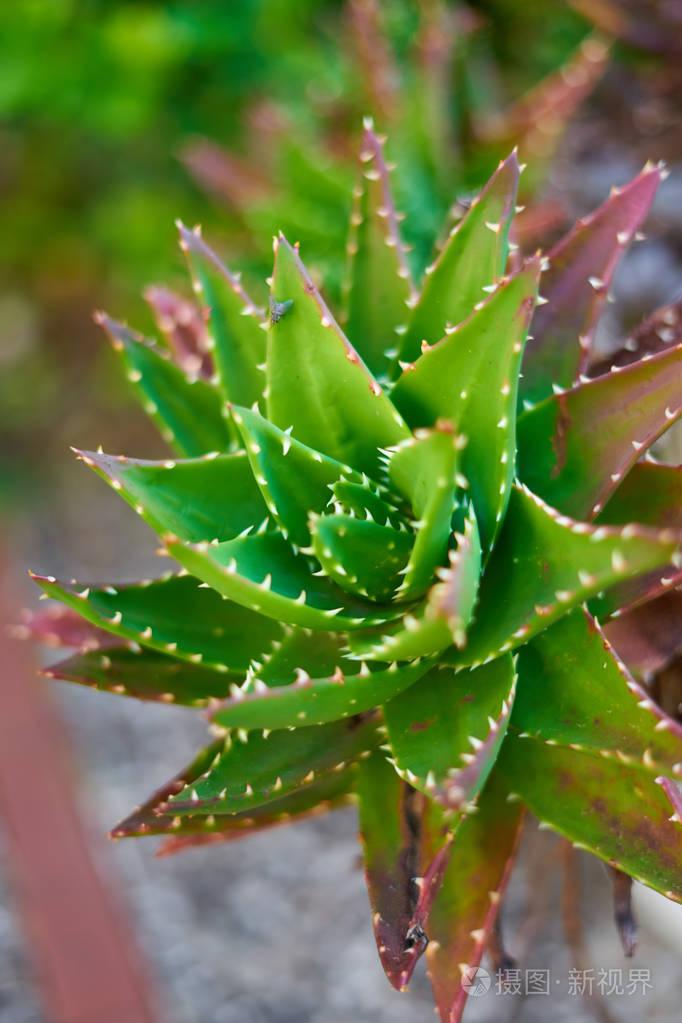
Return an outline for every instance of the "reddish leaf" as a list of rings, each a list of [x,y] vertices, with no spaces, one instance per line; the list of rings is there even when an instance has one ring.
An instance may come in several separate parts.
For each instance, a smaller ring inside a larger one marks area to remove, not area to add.
[[[426,954],[429,975],[442,1023],[459,1023],[466,1003],[467,992],[461,981],[469,978],[479,965],[497,916],[500,901],[509,879],[523,819],[523,810],[518,802],[510,803],[503,773],[495,769],[479,799],[476,812],[463,818],[456,831],[443,877],[426,922],[429,943]],[[426,862],[432,862],[434,854],[443,844],[445,834],[441,812],[434,804],[429,804],[423,831],[423,855]]]
[[[591,364],[588,369],[589,375],[593,377],[605,374],[614,366],[621,368],[634,362],[648,354],[652,355],[682,342],[682,301],[678,301],[659,308],[634,329],[631,335],[610,355]]]
[[[547,303],[536,310],[525,355],[520,390],[522,399],[536,402],[552,394],[552,384],[570,388],[586,366],[590,347],[598,319],[602,311],[618,260],[647,215],[660,180],[660,173],[657,168],[646,169],[624,189],[614,189],[608,200],[591,215],[580,220],[572,229],[549,253],[549,267],[541,281],[541,292]]]
[[[208,346],[208,338],[205,322],[197,305],[163,286],[149,286],[144,293],[144,297],[152,309],[158,330],[164,336],[180,367],[190,376],[199,376],[207,379],[211,377],[213,369],[212,362]]]
[[[26,610],[22,612],[21,623],[13,627],[12,631],[16,638],[26,639],[31,638],[42,644],[52,647],[77,649],[82,652],[127,645],[122,637],[116,637],[81,617],[74,609],[55,604],[44,610],[36,611]]]
[[[675,348],[622,370],[593,380],[552,396],[521,415],[518,422],[519,458],[519,476],[528,486],[560,511],[583,520],[598,515],[610,497],[635,463],[682,414],[680,376],[682,369],[682,344]]]
[[[359,765],[357,792],[359,800],[360,832],[364,852],[365,874],[372,912],[375,937],[383,968],[391,984],[402,991],[409,981],[417,961],[426,946],[426,939],[421,927],[412,927],[420,890],[415,882],[419,871],[419,827],[421,798],[411,787],[401,780],[382,754],[377,752]]]
[[[682,592],[674,591],[663,594],[651,601],[642,604],[609,621],[604,630],[608,640],[634,675],[647,680],[670,664],[682,651]]]

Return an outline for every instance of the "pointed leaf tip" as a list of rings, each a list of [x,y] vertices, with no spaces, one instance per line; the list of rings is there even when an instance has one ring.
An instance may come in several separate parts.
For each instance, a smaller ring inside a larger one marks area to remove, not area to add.
[[[275,258],[271,295],[275,302],[293,302],[286,315],[270,325],[267,360],[268,418],[283,430],[293,426],[293,437],[357,469],[376,476],[379,472],[379,449],[410,437],[407,427],[333,317],[295,249],[282,237]]]
[[[401,340],[396,362],[414,362],[419,356],[421,342],[435,343],[442,338],[448,324],[457,325],[464,321],[481,299],[482,288],[493,284],[502,276],[506,262],[508,233],[515,210],[519,173],[518,157],[513,152],[498,168],[479,195],[473,202],[465,217],[454,226],[446,243],[433,265],[428,269],[422,290]]]
[[[625,249],[645,219],[652,204],[661,177],[658,168],[646,169],[625,187],[616,191],[594,212],[578,222],[549,252],[547,269],[542,277],[542,294],[548,300],[536,311],[531,328],[532,335],[524,358],[521,398],[535,403],[551,393],[553,384],[571,387],[588,365],[591,342],[606,301],[615,270]]]

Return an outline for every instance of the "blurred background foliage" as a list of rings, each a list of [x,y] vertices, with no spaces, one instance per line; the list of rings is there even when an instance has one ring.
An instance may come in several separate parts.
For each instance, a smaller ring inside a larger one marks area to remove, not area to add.
[[[478,186],[509,142],[509,132],[491,117],[540,80],[560,68],[591,29],[590,20],[563,0],[481,0],[466,7],[436,0],[237,0],[175,0],[171,2],[108,2],[104,0],[14,0],[0,8],[0,211],[2,219],[0,306],[0,501],[41,492],[53,461],[50,456],[69,442],[111,442],[120,450],[141,421],[129,416],[126,392],[91,321],[92,309],[103,306],[149,331],[153,322],[140,294],[145,283],[184,280],[172,221],[202,222],[208,237],[263,290],[271,235],[280,226],[300,240],[333,294],[338,291],[354,166],[352,155],[363,113],[372,112],[404,169],[398,185],[417,262],[424,262],[441,216],[456,196]]]

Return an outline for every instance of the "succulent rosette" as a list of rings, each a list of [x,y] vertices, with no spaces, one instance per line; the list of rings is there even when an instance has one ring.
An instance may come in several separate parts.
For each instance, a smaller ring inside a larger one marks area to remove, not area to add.
[[[629,339],[610,370],[592,376],[592,339],[617,260],[645,219],[662,172],[650,166],[581,222],[547,254],[524,259],[510,240],[520,170],[515,153],[505,160],[448,236],[418,287],[401,236],[380,138],[367,125],[350,231],[344,312],[338,318],[325,304],[295,245],[277,236],[267,312],[251,299],[197,231],[179,227],[196,297],[191,303],[154,291],[163,344],[153,343],[100,315],[134,385],[174,453],[162,462],[78,452],[154,531],[176,567],[153,581],[89,585],[36,576],[46,595],[67,606],[29,621],[31,630],[77,650],[48,674],[130,697],[204,709],[214,735],[194,761],[113,830],[113,836],[164,835],[166,852],[232,839],[357,801],[368,889],[380,958],[391,983],[403,989],[424,949],[441,1019],[458,1021],[466,998],[459,965],[476,966],[487,946],[513,860],[526,809],[575,844],[672,899],[682,899],[682,830],[677,779],[682,775],[682,728],[656,705],[647,688],[648,675],[669,659],[679,624],[681,469],[651,460],[648,449],[680,417],[682,350],[673,320],[653,319],[642,359]],[[653,640],[648,624],[653,616],[671,625]]]

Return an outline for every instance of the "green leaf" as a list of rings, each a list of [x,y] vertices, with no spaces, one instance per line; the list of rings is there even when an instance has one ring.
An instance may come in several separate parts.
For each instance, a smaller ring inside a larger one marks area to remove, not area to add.
[[[402,241],[381,142],[371,126],[365,126],[361,150],[362,172],[359,186],[355,190],[355,200],[351,220],[351,232],[348,245],[349,263],[346,285],[346,306],[345,329],[363,360],[375,376],[385,375],[389,367],[390,350],[396,343],[395,329],[406,323],[409,302],[415,293]]]
[[[204,707],[212,700],[226,697],[230,681],[241,677],[236,672],[231,675],[149,650],[127,649],[119,646],[80,653],[43,669],[43,674],[50,678],[72,682],[116,694],[134,697],[141,700],[176,704],[194,707]]]
[[[305,557],[295,553],[279,534],[263,533],[240,538],[219,545],[205,544],[185,544],[173,538],[167,538],[167,548],[170,554],[189,571],[225,597],[268,617],[304,627],[337,632],[365,627],[397,617],[401,613],[399,608],[381,608],[354,598],[327,579],[313,573]]]
[[[275,267],[273,272],[271,325],[268,343],[268,417],[282,429],[292,428],[297,439],[359,470],[377,475],[379,447],[391,446],[410,435],[401,418],[346,338],[312,282],[296,250],[281,236],[275,243]]]
[[[182,848],[182,839],[219,838],[224,841],[236,840],[295,819],[300,819],[336,808],[349,801],[355,776],[355,766],[350,765],[341,771],[332,773],[300,790],[259,807],[233,814],[188,816],[162,813],[159,808],[167,804],[169,797],[199,779],[221,755],[227,743],[221,739],[204,748],[186,768],[164,785],[112,830],[111,837],[115,839],[148,835],[168,835],[167,843],[159,848],[157,855],[167,855]]]
[[[96,452],[77,451],[77,456],[113,487],[157,534],[169,531],[182,539],[192,542],[231,539],[263,522],[268,516],[268,509],[254,480],[246,453],[242,451],[209,455],[187,460],[146,461]]]
[[[350,637],[349,644],[354,656],[380,660],[401,660],[438,653],[453,643],[462,648],[466,643],[466,629],[472,617],[477,597],[481,566],[481,550],[475,517],[471,508],[464,525],[464,534],[455,534],[459,546],[449,552],[449,567],[437,571],[440,582],[435,585],[420,608],[407,612],[400,622],[367,633],[357,633]]]
[[[566,514],[581,518],[596,517],[639,457],[682,415],[678,383],[682,367],[682,344],[668,351],[550,397],[523,414],[518,422],[519,476],[535,492]]]
[[[108,332],[115,349],[123,359],[129,380],[134,383],[139,392],[145,409],[157,424],[163,437],[180,455],[192,457],[216,451],[223,451],[231,446],[232,437],[222,414],[222,399],[219,391],[211,384],[198,378],[189,379],[170,357],[124,325],[99,312],[95,320]]]
[[[448,653],[447,661],[459,665],[473,665],[517,647],[601,590],[670,561],[678,553],[678,537],[668,531],[659,532],[638,526],[616,527],[596,527],[559,515],[525,487],[514,485],[504,527],[482,578],[477,616],[469,632],[466,648]]]
[[[396,499],[383,488],[376,489],[366,476],[364,482],[360,484],[341,479],[332,485],[331,489],[334,507],[337,512],[351,514],[361,518],[372,519],[382,525],[390,525],[396,528],[403,528],[406,524],[406,520],[403,514],[403,509],[396,508],[392,502]]]
[[[436,568],[444,563],[451,534],[453,513],[455,509],[457,488],[467,482],[456,474],[461,440],[446,423],[442,422],[433,430],[418,430],[414,437],[391,450],[388,463],[388,476],[392,486],[410,502],[415,519],[416,539],[405,568],[402,581],[396,595],[400,599],[410,599],[422,595],[431,583]]]
[[[381,602],[391,601],[398,591],[401,573],[406,567],[414,542],[413,535],[375,522],[346,515],[323,515],[310,520],[313,534],[313,550],[325,573],[345,590]]]
[[[226,400],[243,405],[250,406],[262,398],[265,387],[266,340],[261,324],[265,317],[264,310],[257,308],[241,286],[239,276],[231,273],[224,265],[214,251],[204,242],[198,229],[190,230],[179,222],[180,246],[186,255],[195,293],[209,311],[207,326],[209,340],[221,389]]]
[[[542,277],[541,290],[546,303],[537,309],[524,359],[520,393],[522,400],[536,402],[552,394],[553,385],[570,388],[587,368],[590,349],[597,323],[603,310],[616,266],[625,249],[647,216],[660,180],[660,170],[646,169],[624,188],[614,189],[606,202],[590,215],[578,221],[571,231],[554,246],[548,257],[549,267]]]
[[[512,720],[514,728],[528,737],[607,759],[657,775],[675,773],[682,777],[682,727],[660,710],[642,687],[634,681],[612,650],[597,622],[578,608],[541,634],[520,650],[518,657],[519,690]]]
[[[217,724],[227,727],[272,729],[321,724],[367,711],[388,701],[413,684],[428,671],[429,661],[421,660],[402,665],[395,663],[388,667],[371,670],[366,666],[340,657],[338,667],[326,677],[311,677],[309,670],[299,668],[296,682],[290,684],[269,686],[252,678],[249,684],[239,691],[232,691],[232,696],[212,716]]]
[[[614,760],[548,744],[541,739],[519,739],[510,732],[499,758],[500,770],[512,790],[519,795],[537,817],[580,847],[584,848],[636,879],[675,900],[682,901],[682,828],[674,813],[675,809],[662,786],[645,772]]]
[[[234,841],[276,827],[323,815],[355,802],[353,789],[356,765],[352,763],[341,771],[323,776],[320,781],[287,796],[236,814],[196,817],[169,818],[174,822],[173,831],[157,849],[156,857],[166,857],[196,846]],[[160,820],[168,821],[167,817]]]
[[[309,546],[311,537],[308,525],[309,514],[322,512],[330,502],[332,485],[344,477],[361,484],[363,478],[347,466],[296,440],[287,433],[274,426],[256,412],[241,408],[232,408],[232,417],[243,439],[255,479],[262,492],[264,501],[286,537],[300,547]]]
[[[483,288],[492,285],[503,274],[507,256],[507,237],[515,207],[519,170],[515,151],[499,167],[479,196],[473,202],[466,216],[451,230],[449,239],[433,265],[427,269],[423,288],[410,317],[406,331],[401,340],[399,357],[401,361],[413,362],[418,358],[422,341],[432,344],[442,338],[448,328],[463,322],[483,297]]]
[[[460,810],[475,799],[485,783],[505,735],[514,701],[516,678],[511,655],[471,671],[455,673],[449,668],[434,668],[418,683],[386,704],[384,710],[389,742],[400,774],[416,788],[449,809]]]
[[[245,672],[253,658],[259,656],[284,635],[285,629],[281,624],[225,600],[209,588],[202,588],[198,580],[185,576],[171,574],[160,579],[131,584],[101,586],[59,583],[54,577],[32,576],[47,595],[61,601],[98,627],[125,639],[193,663],[203,663],[220,671]]]
[[[425,933],[419,928],[413,928],[413,919],[419,896],[417,877],[419,873],[418,795],[399,778],[380,752],[375,753],[359,765],[356,791],[359,802],[360,834],[363,849],[366,881],[372,914],[374,934],[382,966],[391,984],[399,990],[404,990],[427,943]]]
[[[535,302],[540,263],[534,258],[516,275],[504,281],[484,303],[479,303],[471,317],[437,344],[426,349],[412,369],[406,369],[392,392],[392,400],[411,427],[432,426],[439,418],[451,421],[460,433],[465,433],[468,439],[461,461],[462,472],[469,481],[485,549],[492,544],[505,510],[514,473],[517,390],[518,374],[529,321]]]
[[[497,917],[500,901],[508,883],[521,831],[523,812],[519,803],[509,803],[503,771],[496,766],[478,800],[476,812],[462,818],[454,835],[449,860],[429,914],[426,926],[430,941],[426,954],[428,971],[442,1023],[459,1023],[468,993],[461,980],[471,977],[480,963]],[[425,863],[431,862],[435,850],[442,846],[444,830],[442,812],[437,804],[429,803],[423,821],[423,855]]]
[[[224,748],[206,773],[168,800],[168,804],[159,806],[161,812],[193,815],[234,813],[267,803],[304,788],[325,775],[344,768],[346,762],[353,761],[377,747],[381,739],[377,716],[344,720],[312,728],[277,730],[266,736],[259,732],[243,733],[241,739],[226,740]]]
[[[296,680],[301,669],[315,677],[322,677],[333,674],[341,660],[346,643],[345,634],[287,627],[284,636],[272,644],[271,649],[250,663],[248,677],[252,680],[259,679],[271,686],[285,686]]]

